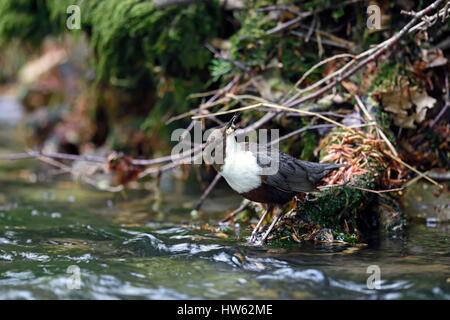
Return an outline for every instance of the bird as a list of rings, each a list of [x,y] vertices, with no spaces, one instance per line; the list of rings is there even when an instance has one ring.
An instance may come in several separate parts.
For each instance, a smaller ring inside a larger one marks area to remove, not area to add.
[[[209,151],[213,159],[212,164],[217,171],[226,181],[231,188],[245,198],[251,201],[261,203],[266,209],[258,222],[251,235],[250,242],[254,243],[258,232],[266,216],[277,205],[284,205],[299,194],[319,191],[317,187],[321,180],[332,171],[345,165],[342,164],[318,163],[300,160],[290,155],[274,149],[267,145],[263,145],[256,142],[238,142],[236,121],[240,113],[236,113],[226,125],[210,134],[207,140],[205,149]],[[263,243],[283,214],[279,214],[273,221],[259,242]],[[276,170],[266,170],[270,168]]]

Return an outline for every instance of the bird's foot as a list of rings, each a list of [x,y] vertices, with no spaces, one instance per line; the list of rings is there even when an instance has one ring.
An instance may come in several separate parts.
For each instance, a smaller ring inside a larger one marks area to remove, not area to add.
[[[256,227],[254,228],[250,237],[250,243],[256,243],[256,238],[260,228],[260,222],[264,219],[261,219],[258,223]]]
[[[279,221],[282,216],[282,214],[279,214],[272,222],[268,229],[263,236],[259,242],[259,244],[264,244],[264,243],[267,239],[277,222]]]
[[[251,243],[255,243],[255,240],[257,232],[257,228],[255,227],[252,232],[249,242]]]

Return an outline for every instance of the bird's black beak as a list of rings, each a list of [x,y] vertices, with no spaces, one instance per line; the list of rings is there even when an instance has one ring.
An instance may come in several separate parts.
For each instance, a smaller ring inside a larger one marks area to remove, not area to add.
[[[239,118],[240,114],[240,112],[236,112],[226,126],[226,129],[233,127],[235,127],[235,123],[238,118]]]

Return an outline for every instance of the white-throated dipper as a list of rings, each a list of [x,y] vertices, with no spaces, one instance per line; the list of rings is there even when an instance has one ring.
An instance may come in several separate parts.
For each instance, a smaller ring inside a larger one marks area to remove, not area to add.
[[[208,137],[207,144],[213,158],[213,166],[224,178],[233,190],[249,200],[267,205],[267,208],[253,231],[250,241],[253,242],[267,214],[272,210],[274,205],[282,205],[286,203],[299,193],[318,191],[317,185],[328,173],[344,165],[340,164],[333,164],[317,163],[299,160],[287,154],[271,148],[266,145],[248,142],[238,142],[235,123],[239,114],[235,114],[228,124],[217,130]],[[281,215],[279,215],[272,223],[260,241],[264,242]],[[217,158],[218,150],[221,154],[223,161]]]

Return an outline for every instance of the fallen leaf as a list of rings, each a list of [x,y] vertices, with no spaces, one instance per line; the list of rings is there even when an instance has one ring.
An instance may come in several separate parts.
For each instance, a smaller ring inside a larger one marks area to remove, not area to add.
[[[421,123],[426,117],[427,110],[433,108],[436,102],[434,98],[429,96],[424,90],[420,90],[416,87],[403,86],[402,88],[394,90],[394,89],[388,91],[377,93],[380,97],[384,110],[394,114],[393,119],[396,126],[403,128],[408,128],[412,129],[416,127],[416,124]]]
[[[410,99],[409,101],[408,93],[406,88],[403,88],[397,91],[390,91],[383,93],[381,93],[381,97],[384,108],[387,111],[397,114],[408,115],[406,110],[410,109],[412,105]]]
[[[417,123],[421,123],[425,118],[426,116],[427,110],[433,108],[437,100],[432,97],[431,97],[424,91],[421,92],[417,91],[413,91],[411,94],[411,99],[413,103],[416,107],[416,119],[415,119]]]

